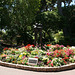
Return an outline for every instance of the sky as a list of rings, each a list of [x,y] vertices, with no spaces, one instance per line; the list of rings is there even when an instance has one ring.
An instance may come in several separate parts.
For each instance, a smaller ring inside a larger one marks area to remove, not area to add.
[[[72,0],[71,4],[69,5],[75,5],[75,0]]]
[[[75,5],[75,0],[71,0],[73,1],[69,4],[71,5]],[[64,6],[64,3],[62,3],[62,6]]]
[[[73,1],[69,4],[71,5],[75,5],[75,0],[71,0]],[[62,6],[63,8],[64,4],[62,1]],[[55,4],[55,7],[57,7],[57,4]]]

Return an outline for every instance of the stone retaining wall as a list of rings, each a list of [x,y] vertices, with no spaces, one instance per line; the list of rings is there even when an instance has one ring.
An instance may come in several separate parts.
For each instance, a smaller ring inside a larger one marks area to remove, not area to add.
[[[40,71],[45,72],[49,71],[47,72],[52,71],[61,71],[71,69],[75,69],[75,63],[73,63],[66,65],[58,67],[39,67],[27,66],[18,64],[14,64],[0,61],[0,65],[3,66],[7,66],[8,67],[21,69],[34,71]]]

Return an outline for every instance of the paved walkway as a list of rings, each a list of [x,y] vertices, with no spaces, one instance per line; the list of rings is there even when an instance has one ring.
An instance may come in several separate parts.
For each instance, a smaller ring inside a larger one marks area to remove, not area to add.
[[[40,72],[30,71],[18,69],[6,67],[0,66],[0,75],[75,75],[75,69],[71,70],[64,71],[58,72]]]

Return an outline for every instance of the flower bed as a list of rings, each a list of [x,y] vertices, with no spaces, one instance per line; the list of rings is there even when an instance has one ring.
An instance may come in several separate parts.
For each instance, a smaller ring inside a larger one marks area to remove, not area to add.
[[[34,47],[34,45],[27,44],[29,45],[26,46],[21,48],[15,49],[17,48],[13,49],[15,48],[4,48],[2,53],[0,55],[0,59],[2,62],[6,62],[10,63],[24,65],[31,66],[33,66],[28,64],[28,59],[31,58],[37,58],[38,60],[38,61],[37,65],[34,65],[34,67],[61,67],[61,66],[73,63],[75,63],[75,47],[65,47],[62,45],[57,45],[59,44],[54,45],[48,44],[41,47],[38,46]]]

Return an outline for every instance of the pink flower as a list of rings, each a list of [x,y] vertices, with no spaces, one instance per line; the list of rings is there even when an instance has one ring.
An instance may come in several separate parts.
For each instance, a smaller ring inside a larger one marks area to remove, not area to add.
[[[66,55],[69,56],[69,51],[68,52],[67,50]]]
[[[75,59],[75,55],[73,58]]]
[[[48,52],[50,51],[48,50],[47,50]]]
[[[64,47],[62,44],[61,47]]]
[[[24,62],[21,63],[24,64]]]
[[[23,59],[27,56],[25,56],[21,59]]]
[[[6,57],[8,56],[4,54],[3,56],[2,54],[2,57]]]
[[[47,49],[45,48],[47,47],[43,46],[44,49]]]
[[[61,46],[57,44],[56,45],[57,48]]]

